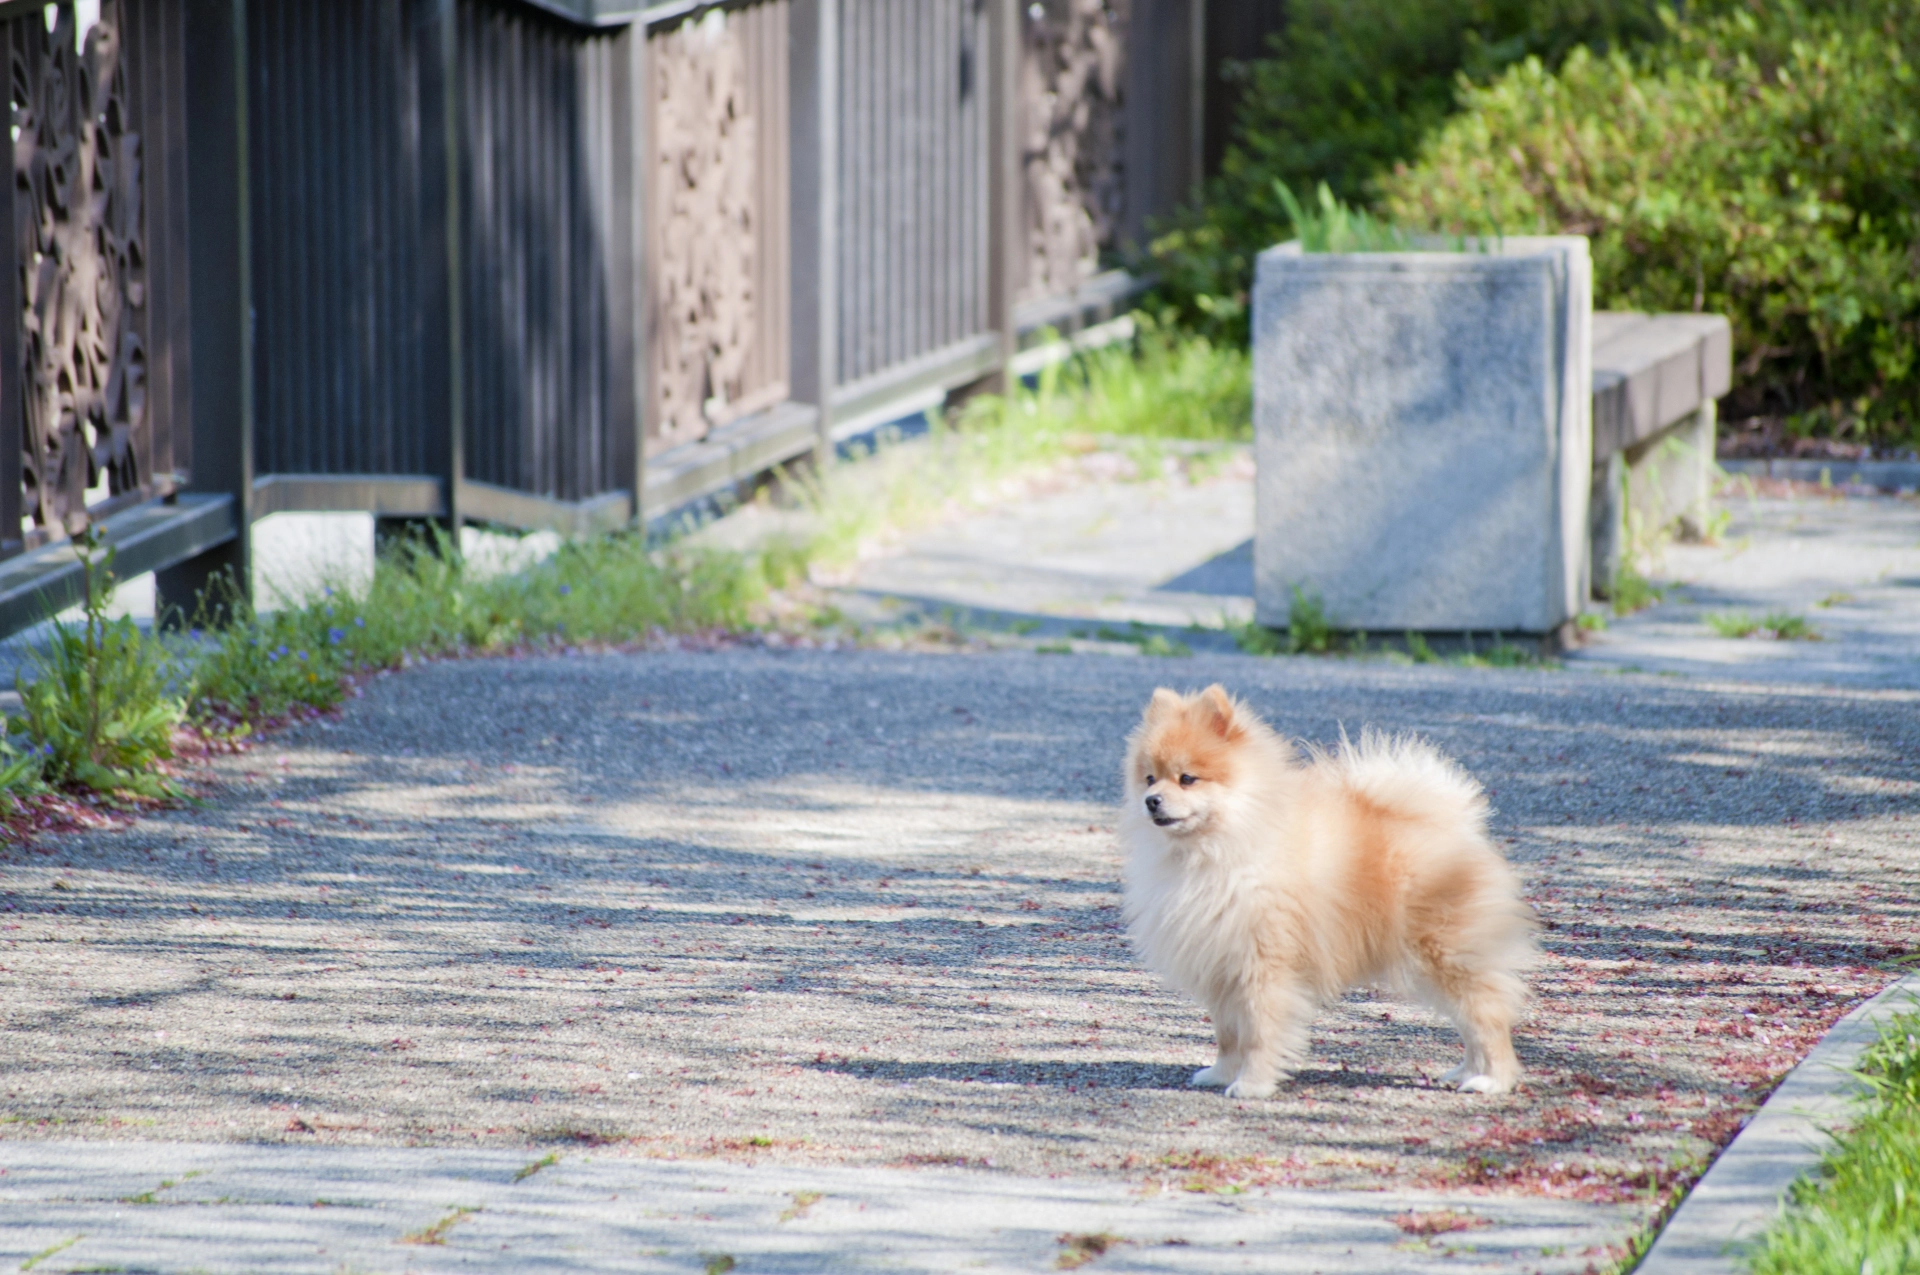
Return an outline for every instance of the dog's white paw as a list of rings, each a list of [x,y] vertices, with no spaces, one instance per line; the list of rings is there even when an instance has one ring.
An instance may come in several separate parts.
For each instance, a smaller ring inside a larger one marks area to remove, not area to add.
[[[1197,1070],[1188,1081],[1190,1087],[1221,1087],[1230,1083],[1230,1076],[1222,1072],[1221,1068],[1217,1064]]]
[[[1484,1094],[1495,1094],[1508,1092],[1512,1087],[1512,1082],[1503,1082],[1490,1075],[1478,1074],[1466,1078],[1459,1083],[1459,1091]]]
[[[1272,1097],[1277,1090],[1277,1084],[1273,1082],[1257,1084],[1243,1080],[1237,1080],[1225,1088],[1225,1096],[1235,1099],[1263,1099]]]

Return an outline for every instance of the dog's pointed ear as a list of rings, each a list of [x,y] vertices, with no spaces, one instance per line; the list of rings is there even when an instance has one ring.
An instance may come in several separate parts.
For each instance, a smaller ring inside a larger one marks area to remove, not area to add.
[[[1242,711],[1222,685],[1216,683],[1206,688],[1201,694],[1200,699],[1206,710],[1212,727],[1224,739],[1233,741],[1245,733],[1245,724],[1242,718]]]
[[[1143,720],[1154,720],[1178,711],[1183,705],[1185,699],[1178,693],[1164,686],[1155,690],[1143,714]]]

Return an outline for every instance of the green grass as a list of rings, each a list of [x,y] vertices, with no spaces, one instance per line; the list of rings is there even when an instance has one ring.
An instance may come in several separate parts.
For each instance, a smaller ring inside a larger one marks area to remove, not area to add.
[[[15,675],[22,711],[6,719],[5,763],[0,765],[0,790],[10,808],[17,796],[53,786],[82,787],[104,795],[159,799],[178,796],[178,786],[158,768],[173,756],[173,735],[185,712],[174,662],[161,644],[144,635],[130,618],[107,619],[105,612],[112,595],[112,550],[102,553],[92,531],[76,539],[85,588],[81,622],[56,624],[49,646],[32,654],[32,678]]]
[[[1325,654],[1333,648],[1334,634],[1321,597],[1300,584],[1292,586],[1287,635],[1289,652],[1297,654],[1304,653]]]
[[[1145,315],[1137,315],[1135,342],[1085,352],[1041,370],[1034,386],[1018,385],[1005,395],[981,395],[968,400],[952,418],[933,418],[927,436],[907,446],[878,445],[859,463],[834,465],[822,474],[790,469],[766,498],[798,514],[761,541],[761,551],[800,565],[844,566],[877,537],[923,526],[954,508],[987,503],[1005,480],[1103,445],[1116,445],[1145,477],[1161,473],[1173,442],[1217,443],[1223,451],[1251,438],[1251,377],[1248,353],[1164,328]],[[1205,455],[1185,457],[1189,470],[1206,468]]]
[[[1624,564],[1617,569],[1609,583],[1608,597],[1615,616],[1626,616],[1655,605],[1664,600],[1666,588],[1654,584],[1630,564]]]
[[[1896,1016],[1864,1058],[1860,1074],[1871,1088],[1850,1128],[1840,1136],[1815,1177],[1801,1179],[1791,1191],[1788,1209],[1765,1236],[1750,1260],[1755,1275],[1883,1275],[1920,1271],[1920,1009]]]
[[[1822,637],[1804,617],[1785,611],[1775,611],[1757,619],[1742,610],[1707,614],[1704,621],[1717,636],[1735,639],[1754,637],[1786,641],[1817,641]]]

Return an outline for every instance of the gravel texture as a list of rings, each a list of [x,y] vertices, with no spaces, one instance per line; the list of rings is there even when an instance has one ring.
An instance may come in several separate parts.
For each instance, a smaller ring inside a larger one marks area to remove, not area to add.
[[[1700,684],[1650,677],[1292,659],[730,651],[438,662],[372,681],[339,718],[294,729],[214,765],[205,804],[0,851],[1,1138],[256,1140],[309,1144],[609,1145],[639,1154],[1105,1175],[1169,1186],[1455,1186],[1615,1200],[1672,1178],[1721,1141],[1837,1016],[1891,979],[1883,962],[1914,947],[1920,739],[1914,692]],[[1121,930],[1113,823],[1122,740],[1152,688],[1220,679],[1291,734],[1326,742],[1365,723],[1426,733],[1492,789],[1497,830],[1546,923],[1535,1010],[1516,1041],[1529,1074],[1521,1093],[1486,1099],[1428,1085],[1456,1060],[1454,1039],[1424,1010],[1361,992],[1316,1021],[1310,1063],[1274,1100],[1236,1102],[1183,1086],[1211,1040],[1201,1013],[1135,966]]]

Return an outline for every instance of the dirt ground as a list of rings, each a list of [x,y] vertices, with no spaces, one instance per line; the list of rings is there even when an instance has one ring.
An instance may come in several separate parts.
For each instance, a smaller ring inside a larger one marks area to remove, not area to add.
[[[1112,1175],[1170,1184],[1461,1185],[1617,1200],[1689,1172],[1843,1011],[1891,980],[1886,961],[1915,948],[1920,722],[1914,692],[1737,686],[1579,672],[1416,667],[1341,660],[736,651],[448,661],[373,680],[339,718],[292,729],[213,766],[203,804],[0,850],[0,1137],[400,1144],[617,1144],[643,1154]],[[1155,684],[1195,687],[1220,679],[1291,734],[1325,742],[1367,723],[1428,734],[1489,786],[1500,835],[1545,923],[1535,1008],[1518,1041],[1528,1080],[1508,1097],[1468,1097],[1428,1083],[1457,1060],[1451,1034],[1422,1010],[1360,992],[1315,1023],[1310,1064],[1272,1100],[1237,1102],[1184,1087],[1211,1039],[1200,1013],[1136,966],[1121,930],[1113,809],[1122,739]]]

